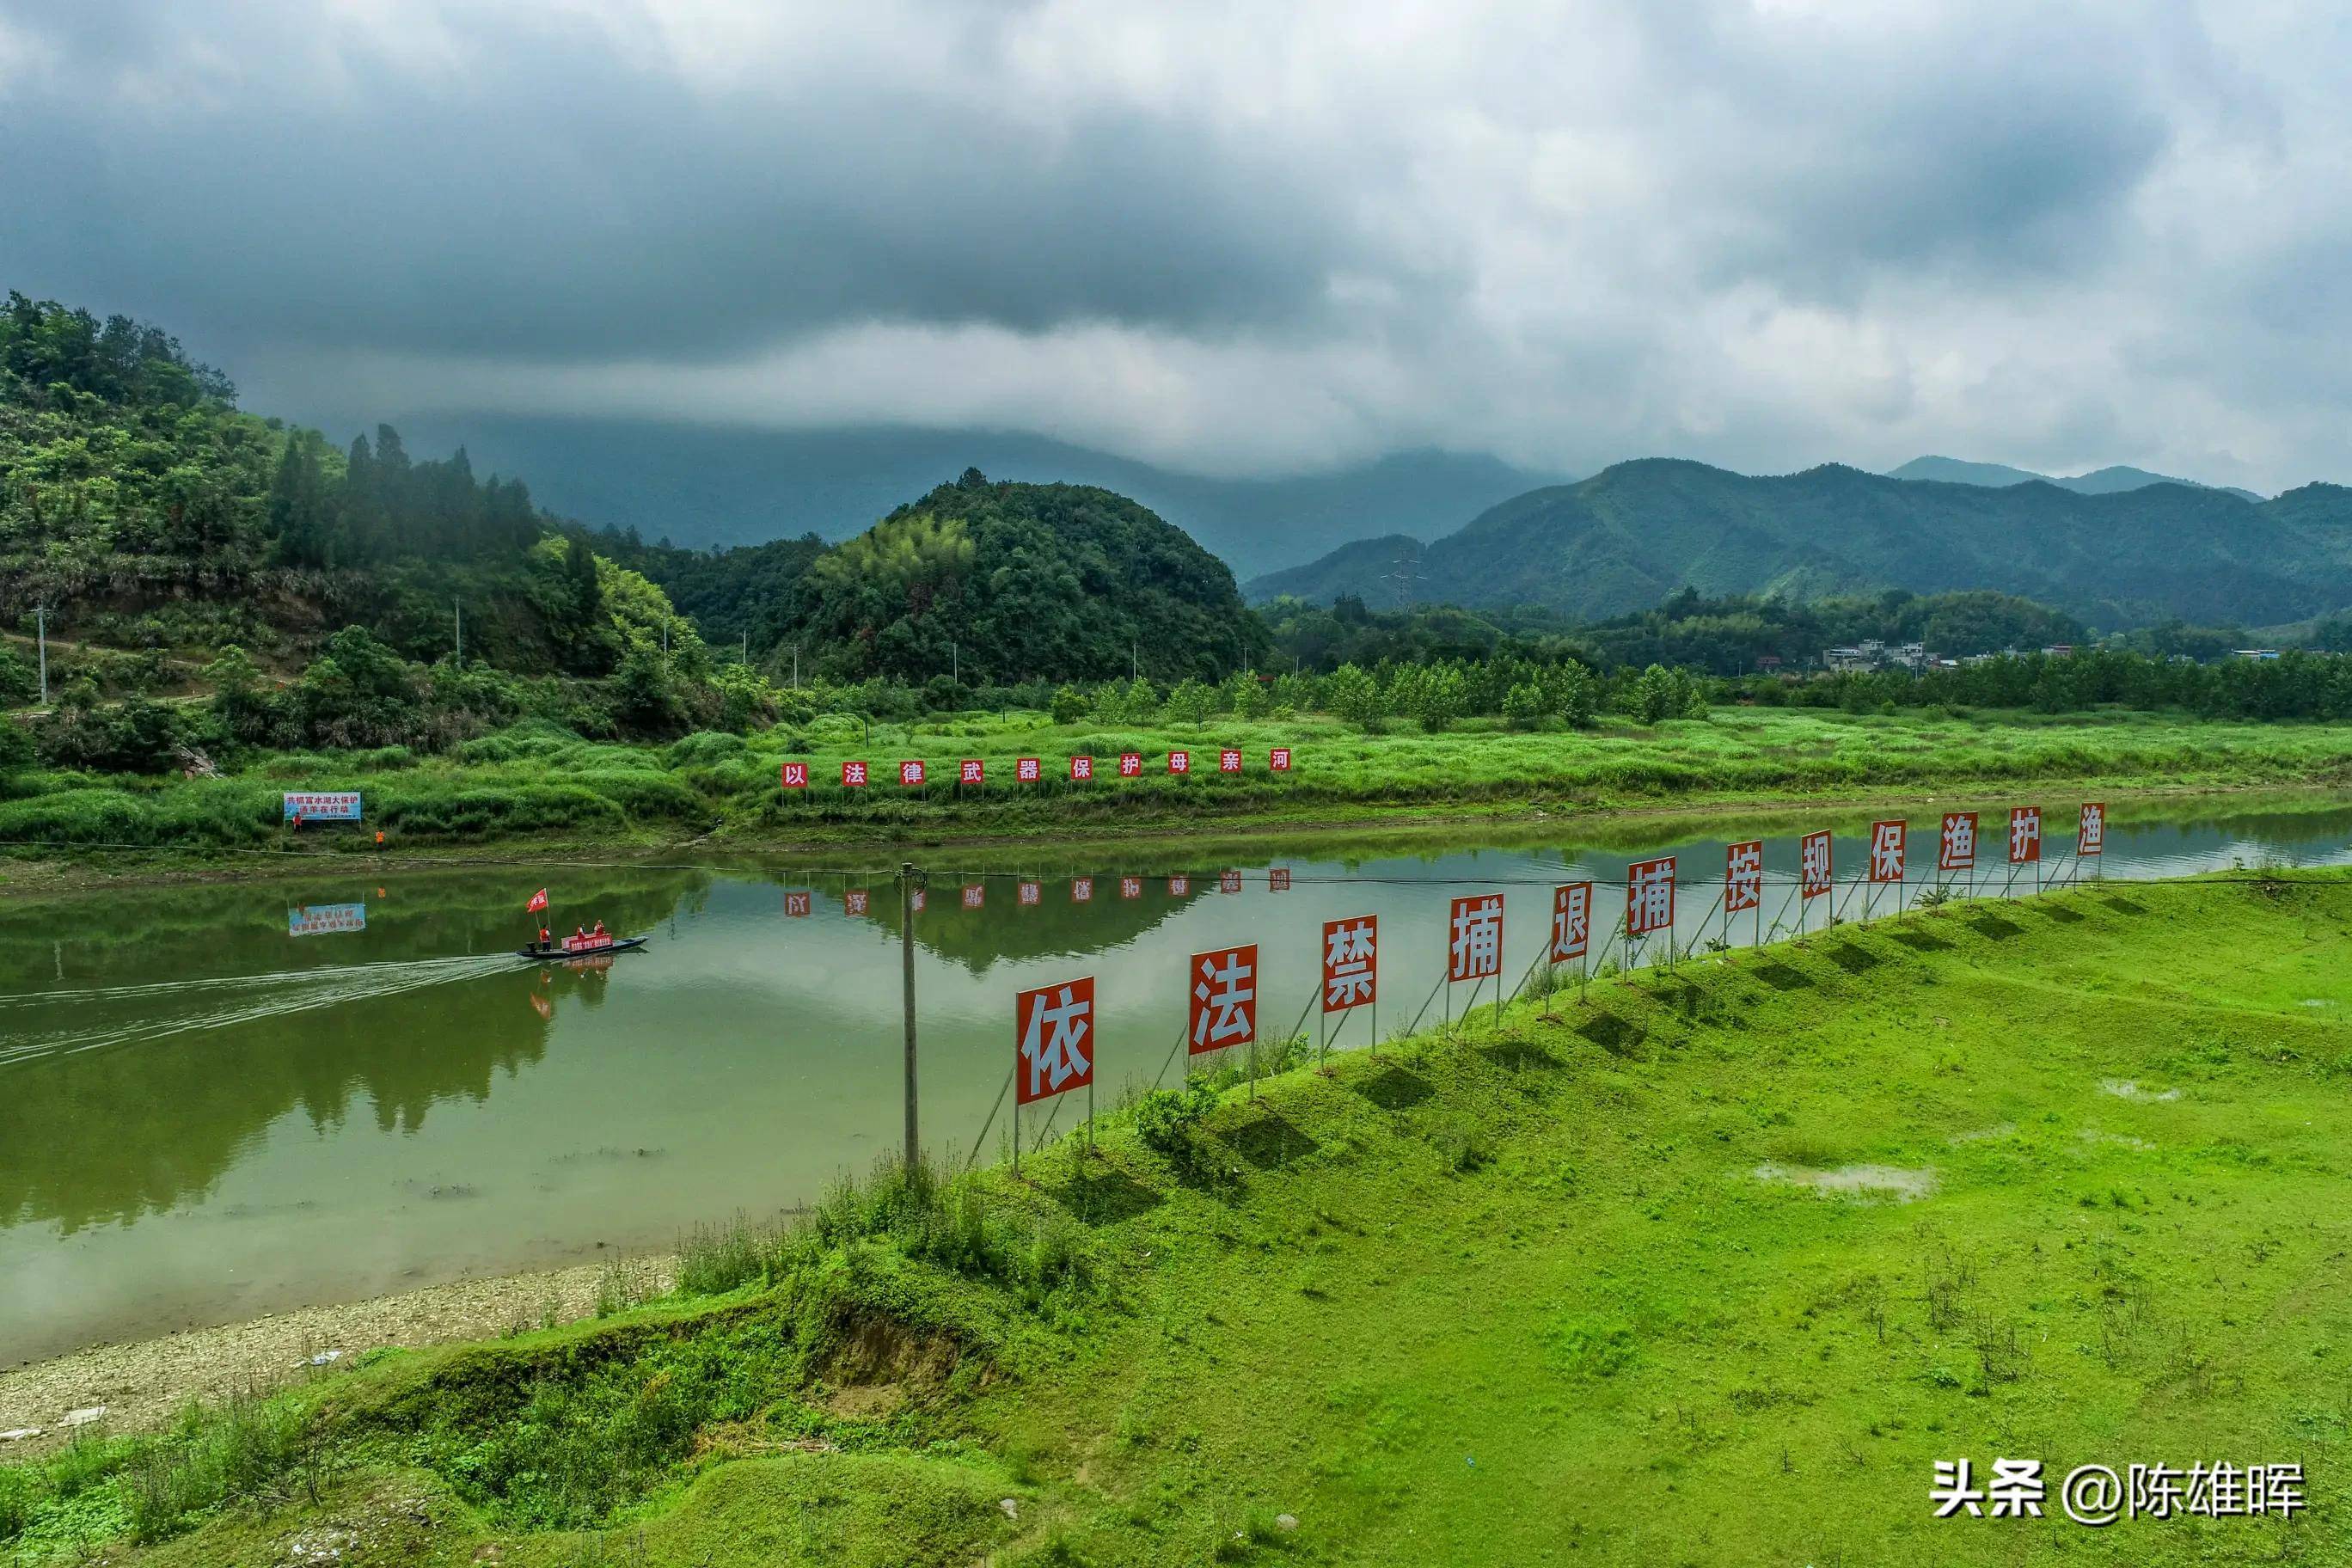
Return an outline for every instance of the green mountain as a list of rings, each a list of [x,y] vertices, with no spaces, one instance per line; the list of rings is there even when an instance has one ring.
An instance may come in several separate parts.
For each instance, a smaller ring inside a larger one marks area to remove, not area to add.
[[[1184,532],[1131,499],[1092,486],[995,481],[972,469],[831,547],[813,536],[719,552],[689,552],[602,535],[598,550],[636,568],[664,588],[719,646],[746,639],[755,658],[799,647],[805,670],[848,681],[885,675],[918,682],[960,674],[964,684],[1108,679],[1137,668],[1156,679],[1214,679],[1244,667],[1268,647],[1265,630],[1246,610],[1229,568]]]
[[[2237,487],[2210,487],[2193,480],[2161,475],[2128,466],[2114,465],[2070,478],[2049,476],[2000,464],[1975,462],[1927,455],[1888,471],[1888,478],[2003,488],[2039,480],[2083,494],[2106,494],[2134,490],[2158,484],[2174,484],[2203,489],[2219,489],[2249,501],[2260,502],[2263,497]]]
[[[2112,628],[2176,617],[2208,624],[2286,623],[2352,605],[2352,489],[2317,484],[2259,503],[2221,490],[2167,484],[2107,494],[2083,494],[2038,481],[2000,488],[1901,479],[1832,465],[1785,477],[1749,478],[1686,460],[1647,459],[1616,465],[1580,483],[1538,489],[1487,510],[1457,532],[1417,549],[1402,537],[1359,542],[1307,566],[1258,577],[1245,590],[1254,604],[1289,595],[1318,603],[1351,594],[1374,605],[1444,601],[1476,607],[1534,605],[1580,619],[1601,619],[1654,605],[1685,587],[1706,596],[1779,595],[1800,600],[1901,588],[1923,594],[1984,589],[2032,598]]]

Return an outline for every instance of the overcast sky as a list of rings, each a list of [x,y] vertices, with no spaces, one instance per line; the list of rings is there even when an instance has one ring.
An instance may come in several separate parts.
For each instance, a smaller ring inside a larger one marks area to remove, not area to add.
[[[1661,453],[1774,473],[1835,458],[1880,468],[1927,451],[2066,472],[2117,461],[2263,489],[2340,479],[2352,399],[2352,26],[2342,5],[1682,0],[1549,5],[922,0],[577,0],[525,5],[435,0],[0,0],[0,285],[157,320],[238,379],[247,406],[345,426],[381,409],[593,414],[801,428],[879,422],[1028,430],[1203,474],[1291,474],[1433,444],[1559,471]]]

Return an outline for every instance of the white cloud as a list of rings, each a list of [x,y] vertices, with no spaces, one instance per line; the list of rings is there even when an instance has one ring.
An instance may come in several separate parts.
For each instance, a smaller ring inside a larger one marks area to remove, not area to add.
[[[548,7],[345,0],[323,18],[290,0],[224,9],[109,0],[70,13],[0,0],[0,104],[38,143],[0,174],[0,205],[36,216],[18,284],[155,315],[230,363],[254,394],[327,406],[617,413],[798,427],[877,422],[1026,429],[1205,473],[1293,471],[1430,443],[1569,469],[1655,452],[1779,471],[1830,458],[1885,467],[1926,449],[2070,469],[2117,460],[2273,487],[2333,470],[2352,387],[2338,350],[2352,299],[2339,258],[2352,228],[2352,141],[2333,65],[2352,51],[2346,20],[2285,4],[1874,5],[1801,0],[1166,6],[1139,0],[877,0],[862,7],[736,0],[575,0]]]

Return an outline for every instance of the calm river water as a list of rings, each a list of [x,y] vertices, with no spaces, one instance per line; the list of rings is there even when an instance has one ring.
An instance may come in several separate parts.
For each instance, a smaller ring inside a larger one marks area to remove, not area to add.
[[[45,904],[0,902],[0,1366],[102,1341],[452,1279],[667,1246],[692,1222],[791,1205],[899,1144],[904,1098],[898,900],[884,856],[677,869],[502,866],[377,879],[363,866],[280,882],[122,890]],[[1449,899],[1490,889],[1505,895],[1505,973],[1516,981],[1547,938],[1552,883],[1594,879],[1597,934],[1616,920],[1628,861],[1669,853],[1680,859],[1682,939],[1693,941],[1721,887],[1727,840],[1764,838],[1768,931],[1797,871],[1799,832],[1832,826],[1841,883],[1862,868],[1870,814],[1825,813],[1670,828],[1635,825],[1269,840],[1223,854],[1159,843],[1047,865],[928,853],[926,905],[916,920],[922,1131],[932,1148],[1001,1151],[1016,990],[1091,973],[1098,982],[1100,1092],[1108,1099],[1162,1070],[1183,1029],[1188,954],[1239,942],[1262,945],[1262,1034],[1286,1032],[1316,994],[1321,922],[1367,913],[1380,916],[1382,1034],[1408,1024],[1444,970]],[[2112,880],[2262,862],[2352,862],[2352,807],[2245,804],[2112,811],[2101,873]],[[653,942],[588,972],[522,963],[510,954],[533,927],[523,902],[545,885],[560,928],[595,919]],[[2072,875],[2074,803],[2051,800],[2044,878]],[[1938,810],[1910,811],[1913,891],[1931,878]],[[1987,860],[1999,856],[2007,802],[1955,803],[1984,813]],[[1360,1013],[1339,1043],[1363,1045],[1371,1019]]]

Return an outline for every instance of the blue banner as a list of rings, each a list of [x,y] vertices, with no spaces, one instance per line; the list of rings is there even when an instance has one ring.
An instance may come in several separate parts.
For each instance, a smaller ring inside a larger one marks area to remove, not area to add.
[[[287,792],[283,794],[282,820],[292,821],[298,817],[306,822],[330,821],[358,822],[362,820],[362,794],[356,791],[343,792]]]

